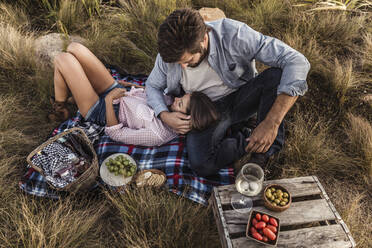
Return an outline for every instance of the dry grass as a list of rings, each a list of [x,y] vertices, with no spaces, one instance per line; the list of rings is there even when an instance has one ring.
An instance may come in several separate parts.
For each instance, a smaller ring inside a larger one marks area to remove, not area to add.
[[[357,87],[360,82],[357,78],[353,69],[353,61],[350,59],[346,60],[342,66],[338,60],[339,59],[335,59],[333,64],[329,63],[327,65],[329,69],[327,76],[329,82],[331,87],[331,92],[335,92],[334,93],[338,100],[339,106],[342,107],[347,100],[348,95],[347,94],[351,90]]]
[[[365,42],[365,47],[362,49],[366,52],[364,52],[364,56],[362,62],[362,66],[365,72],[369,73],[371,79],[372,65],[372,37],[371,33],[367,33],[364,38]]]
[[[123,68],[127,71],[134,74],[143,73],[150,73],[154,63],[157,52],[157,28],[167,15],[171,13],[173,9],[190,6],[190,1],[186,0],[175,1],[169,0],[149,1],[142,0],[138,1],[119,1],[121,7],[117,8],[104,8],[105,14],[100,18],[93,21],[94,32],[91,32],[83,34],[90,42],[89,46],[97,56],[108,64],[115,66],[119,68]]]
[[[372,219],[372,211],[368,194],[365,189],[361,191],[359,187],[355,185],[349,184],[345,184],[344,182],[333,180],[324,176],[322,182],[329,196],[343,219],[347,224],[352,234],[354,234],[353,237],[357,243],[357,247],[372,247],[372,241],[370,237],[372,231],[372,227],[368,224]]]
[[[211,211],[203,206],[192,203],[188,200],[174,195],[166,191],[161,190],[143,189],[135,189],[133,190],[127,190],[124,195],[110,194],[106,194],[108,198],[118,211],[122,221],[122,229],[120,229],[117,236],[119,241],[125,246],[130,247],[219,247],[215,242],[218,238],[216,234],[216,227],[211,216]]]
[[[46,122],[45,117],[47,103],[51,88],[52,71],[41,66],[34,57],[34,39],[49,30],[79,35],[87,39],[89,47],[105,62],[133,73],[150,73],[156,54],[156,41],[157,27],[173,9],[188,6],[220,7],[228,17],[243,21],[262,33],[280,38],[306,56],[312,65],[308,78],[309,92],[299,100],[288,116],[288,136],[286,145],[274,165],[274,175],[280,177],[308,175],[317,175],[322,181],[333,202],[349,227],[359,247],[371,247],[371,203],[370,192],[372,172],[372,129],[371,125],[372,105],[362,104],[359,96],[371,94],[372,47],[370,13],[331,11],[307,12],[291,6],[299,1],[249,0],[197,0],[109,1],[87,0],[83,1],[29,0],[14,1],[4,0],[0,5],[0,217],[0,247],[212,247],[219,246],[219,240],[211,210],[164,191],[140,190],[130,190],[123,195],[109,193],[88,195],[77,198],[69,197],[59,201],[46,200],[22,195],[17,189],[17,183],[24,171],[25,157],[32,149],[43,141],[55,125]]]
[[[2,69],[0,72],[0,89],[4,89],[4,87],[11,87],[12,85],[5,80],[11,78],[15,81],[22,80],[22,81],[26,80],[29,76],[35,73],[36,62],[33,55],[33,46],[34,38],[32,34],[23,32],[19,30],[11,25],[0,21],[0,66]],[[9,90],[3,91],[4,92],[13,92]]]
[[[8,4],[2,3],[0,3],[0,23],[6,23],[13,26],[14,27],[21,27],[28,28],[30,24],[29,17],[25,11],[21,8],[17,6],[12,6]]]
[[[296,112],[294,115],[294,120],[288,124],[291,133],[286,142],[286,146],[283,152],[284,164],[280,165],[283,177],[289,177],[314,174],[321,175],[327,174],[341,179],[354,174],[360,175],[351,162],[351,158],[344,154],[339,144],[338,146],[329,133],[329,124],[323,119],[315,119],[307,113]]]
[[[105,205],[98,206],[85,199],[81,202],[70,198],[66,198],[61,201],[55,202],[41,202],[28,199],[24,197],[18,197],[18,201],[14,204],[13,209],[2,213],[3,223],[0,227],[4,236],[0,237],[3,242],[5,241],[8,247],[99,247],[97,240],[101,231],[101,227],[97,226],[97,221],[101,218],[105,211]],[[9,236],[19,237],[16,239],[9,239]]]
[[[300,7],[305,6],[310,7],[309,11],[325,11],[329,10],[346,11],[346,10],[351,11],[364,11],[372,8],[372,2],[368,0],[345,0],[341,1],[335,0],[325,0],[327,1],[319,0],[307,0],[303,1],[300,1],[301,3],[295,5]]]
[[[372,186],[372,127],[371,123],[360,117],[349,114],[348,119],[349,124],[345,129],[348,139],[349,151],[353,158],[359,166],[358,171],[361,177],[367,185]]]

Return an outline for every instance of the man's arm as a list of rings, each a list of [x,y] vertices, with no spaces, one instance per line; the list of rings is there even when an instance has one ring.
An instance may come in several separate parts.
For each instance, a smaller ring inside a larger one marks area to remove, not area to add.
[[[284,94],[279,94],[272,107],[264,120],[254,129],[252,134],[247,140],[249,142],[246,148],[246,152],[251,152],[262,153],[267,152],[270,147],[273,143],[277,135],[279,126],[283,120],[286,114],[296,101],[299,96],[291,96]]]
[[[160,113],[164,111],[168,111],[163,95],[167,85],[166,75],[167,71],[166,67],[159,54],[158,54],[156,58],[155,64],[153,69],[150,74],[146,82],[145,93],[146,91],[147,101],[148,105],[154,110],[156,116],[159,116]]]
[[[304,95],[307,90],[306,76],[310,68],[308,60],[300,53],[283,42],[272,37],[266,36],[252,29],[245,24],[241,24],[237,30],[237,34],[233,43],[235,48],[239,51],[243,58],[249,61],[255,59],[271,67],[277,67],[282,69],[282,76],[277,91],[278,96],[266,117],[255,129],[249,139],[249,142],[246,148],[247,151],[262,153],[267,151],[273,143],[277,135],[278,129],[286,114],[293,105],[299,96]]]
[[[167,86],[166,77],[166,69],[164,63],[158,53],[156,60],[155,65],[153,69],[146,82],[146,88],[147,102],[149,106],[153,108],[155,115],[159,117],[162,121],[178,133],[184,134],[191,130],[190,126],[191,126],[190,116],[183,114],[179,112],[169,112],[165,102],[163,94],[164,90]]]
[[[236,33],[232,34],[230,48],[233,49],[232,54],[240,54],[241,62],[248,64],[254,59],[268,66],[282,69],[282,74],[279,86],[278,85],[277,94],[279,95],[284,93],[290,96],[303,96],[308,89],[306,81],[307,75],[310,69],[310,65],[305,56],[283,42],[275,38],[264,35],[254,30],[244,23],[233,21],[231,25],[235,25]]]

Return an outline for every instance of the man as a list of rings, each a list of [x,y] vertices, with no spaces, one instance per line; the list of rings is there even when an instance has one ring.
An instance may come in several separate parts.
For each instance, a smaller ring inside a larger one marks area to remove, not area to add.
[[[188,151],[190,167],[200,176],[206,176],[214,174],[220,169],[232,163],[248,152],[252,152],[251,161],[265,167],[269,157],[280,150],[284,141],[283,118],[299,96],[303,95],[307,89],[306,78],[310,65],[306,58],[300,53],[277,39],[263,35],[243,23],[226,18],[208,23],[204,22],[198,11],[190,9],[182,9],[172,12],[161,25],[158,32],[158,43],[159,53],[156,59],[155,65],[147,81],[146,91],[148,102],[160,119],[180,134],[187,134],[186,143]],[[222,116],[220,122],[204,131],[190,131],[190,117],[181,113],[169,112],[162,97],[163,90],[172,95],[180,95],[194,91],[201,91],[209,96],[213,100]],[[228,133],[226,132],[232,125],[246,120],[257,112],[257,126],[250,135],[246,130],[234,130]],[[255,66],[255,59],[271,67],[258,75]]]

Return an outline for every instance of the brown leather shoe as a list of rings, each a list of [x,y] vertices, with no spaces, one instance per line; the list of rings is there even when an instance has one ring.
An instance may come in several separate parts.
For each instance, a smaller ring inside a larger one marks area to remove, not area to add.
[[[54,97],[51,97],[50,100],[51,103],[53,108],[52,112],[48,114],[48,119],[51,121],[57,122],[61,122],[65,121],[70,117],[70,113],[66,106],[66,101],[62,102],[57,101],[56,102]]]

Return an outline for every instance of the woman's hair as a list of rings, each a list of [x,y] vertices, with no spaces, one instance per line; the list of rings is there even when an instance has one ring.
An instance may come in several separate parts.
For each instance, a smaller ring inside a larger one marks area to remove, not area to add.
[[[164,62],[169,63],[174,63],[179,61],[186,51],[193,54],[201,52],[201,46],[200,44],[203,40],[205,35],[210,29],[204,22],[203,18],[197,10],[187,8],[185,9],[180,9],[176,10],[170,14],[160,26],[158,32],[158,50]]]
[[[208,96],[201,92],[192,92],[190,98],[190,102],[189,107],[187,112],[191,117],[191,122],[192,128],[201,131],[208,127],[214,123],[219,119],[219,115],[216,108],[214,104]]]

